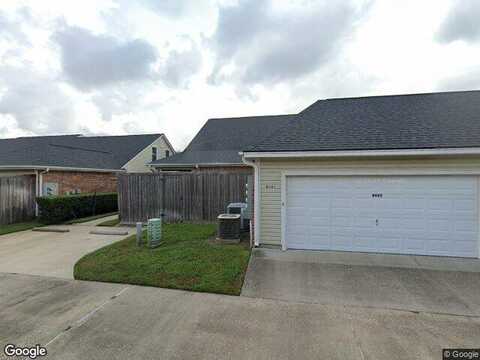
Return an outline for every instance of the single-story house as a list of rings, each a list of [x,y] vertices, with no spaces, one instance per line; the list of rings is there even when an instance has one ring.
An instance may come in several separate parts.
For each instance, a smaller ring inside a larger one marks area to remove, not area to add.
[[[295,115],[278,115],[276,116],[261,116],[209,119],[189,144],[184,151],[167,158],[160,159],[151,163],[151,167],[157,171],[221,172],[232,172],[253,173],[252,167],[243,162],[240,152],[247,147],[259,142],[285,125],[295,117]]]
[[[116,172],[152,172],[147,164],[153,160],[176,154],[165,134],[148,134],[144,135],[107,136],[88,136],[76,135],[25,137],[6,139],[0,139],[0,177],[23,175],[31,175],[36,177],[37,195],[52,195],[73,194],[87,192],[111,192],[116,191]]]
[[[255,198],[254,212],[256,245],[278,245],[285,249],[310,249],[467,257],[479,258],[480,254],[479,210],[480,162],[480,91],[456,92],[318,100],[292,121],[258,143],[243,149],[243,161],[255,168]]]

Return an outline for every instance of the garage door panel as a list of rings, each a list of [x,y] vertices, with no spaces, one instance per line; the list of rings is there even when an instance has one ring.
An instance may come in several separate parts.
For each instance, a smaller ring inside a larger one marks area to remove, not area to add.
[[[458,232],[469,232],[474,233],[476,232],[477,224],[475,221],[471,220],[461,220],[455,219],[454,226],[454,230]]]
[[[434,240],[426,242],[426,249],[427,251],[448,253],[451,244],[450,241],[446,240],[434,239]]]
[[[476,177],[434,176],[372,177],[309,177],[287,177],[286,218],[286,237],[287,247],[296,248],[405,253],[411,254],[478,257],[478,196],[477,181]]]
[[[465,256],[470,256],[467,254],[471,254],[473,252],[477,251],[477,244],[473,242],[469,241],[456,241],[455,246],[456,244],[455,248],[460,252],[462,252],[466,254]]]
[[[371,236],[360,236],[356,235],[353,239],[354,250],[362,251],[371,250],[371,244],[373,240],[372,240]]]
[[[414,251],[420,253],[424,253],[426,249],[425,242],[426,244],[426,239],[418,237],[418,238],[414,237],[410,237],[406,239],[404,239],[402,248],[406,250],[407,251]]]
[[[331,205],[332,209],[351,209],[352,205],[352,199],[350,198],[338,198],[332,200]]]
[[[313,246],[319,247],[321,246],[324,248],[328,248],[330,245],[330,238],[328,234],[321,234],[319,235],[314,237],[309,243]]]
[[[453,225],[449,219],[448,218],[444,218],[434,219],[430,218],[429,220],[428,218],[428,230],[431,231],[452,231],[453,229]]]
[[[355,217],[353,225],[357,228],[370,229],[374,229],[376,225],[376,218],[370,215],[362,215],[364,216],[359,216]]]
[[[472,199],[456,199],[454,202],[454,210],[457,211],[461,211],[472,212],[475,210],[476,206],[476,201]]]
[[[426,206],[426,199],[424,198],[414,198],[408,197],[401,200],[402,205],[399,205],[399,208],[402,208],[406,210],[423,210]]]

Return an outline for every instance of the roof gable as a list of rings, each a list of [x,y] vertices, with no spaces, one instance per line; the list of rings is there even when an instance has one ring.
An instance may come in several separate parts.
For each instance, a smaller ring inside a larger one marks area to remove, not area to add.
[[[156,140],[162,134],[148,134],[146,135],[104,136],[85,136],[75,135],[28,137],[0,140],[0,166],[36,166],[67,167],[71,168],[120,170],[122,166],[142,150]]]
[[[275,115],[271,116],[261,116],[209,119],[182,153],[177,154],[168,158],[157,160],[151,164],[155,164],[171,166],[178,165],[194,165],[199,164],[206,165],[210,164],[215,165],[222,164],[226,165],[235,164],[242,164],[241,156],[238,153],[246,147],[255,144],[287,124],[294,119],[296,115]]]

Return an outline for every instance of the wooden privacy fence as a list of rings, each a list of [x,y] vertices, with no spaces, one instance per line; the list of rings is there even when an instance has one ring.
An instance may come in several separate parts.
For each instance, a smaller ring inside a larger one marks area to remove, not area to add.
[[[35,186],[35,176],[15,176],[13,177],[0,177],[0,225],[10,224],[30,220],[35,217],[35,208],[36,204],[35,199],[35,195],[36,191]]]
[[[247,202],[249,183],[252,187],[252,176],[248,174],[199,173],[164,173],[160,174],[118,174],[118,190],[119,212],[122,223],[144,222],[151,218],[161,217],[163,207],[164,220],[168,222],[189,221],[215,221],[218,215],[225,212],[228,204],[234,202]]]

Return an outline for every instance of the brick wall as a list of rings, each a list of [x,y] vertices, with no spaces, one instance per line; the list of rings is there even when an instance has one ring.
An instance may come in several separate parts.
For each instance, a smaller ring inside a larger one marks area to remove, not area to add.
[[[69,192],[78,190],[82,193],[105,192],[117,192],[117,179],[115,173],[84,172],[51,171],[43,175],[43,183],[58,183],[58,194],[63,195]]]

